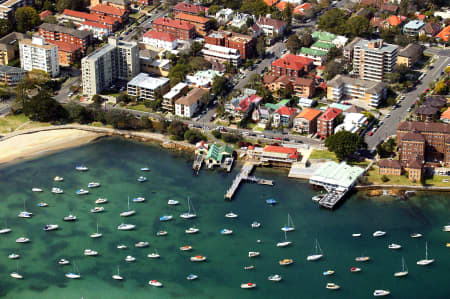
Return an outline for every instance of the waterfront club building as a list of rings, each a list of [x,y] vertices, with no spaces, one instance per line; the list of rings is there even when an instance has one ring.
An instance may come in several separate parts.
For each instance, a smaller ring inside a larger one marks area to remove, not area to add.
[[[292,163],[299,161],[300,155],[296,148],[286,147],[280,146],[268,145],[263,148],[259,147],[249,146],[247,152],[250,158],[258,160],[264,163],[269,163],[273,165],[282,166],[286,166],[290,167]]]
[[[331,161],[321,165],[315,172],[310,179],[310,184],[324,187],[326,189],[334,189],[338,191],[344,192],[351,189],[362,175],[364,173],[364,169],[360,167],[347,165],[345,162],[338,163]]]

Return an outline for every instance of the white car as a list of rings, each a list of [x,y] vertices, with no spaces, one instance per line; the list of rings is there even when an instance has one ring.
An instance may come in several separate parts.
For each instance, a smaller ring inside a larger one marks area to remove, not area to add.
[[[386,113],[386,118],[388,118],[392,115],[389,113],[387,115]]]

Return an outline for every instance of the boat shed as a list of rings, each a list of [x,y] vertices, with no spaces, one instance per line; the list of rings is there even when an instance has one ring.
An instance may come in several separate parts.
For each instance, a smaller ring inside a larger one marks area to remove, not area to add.
[[[331,161],[324,164],[319,168],[318,168],[310,179],[310,184],[321,186],[328,190],[333,189],[342,192],[348,191],[355,185],[357,181],[364,172],[364,169],[356,166],[350,166],[344,162],[338,163]]]

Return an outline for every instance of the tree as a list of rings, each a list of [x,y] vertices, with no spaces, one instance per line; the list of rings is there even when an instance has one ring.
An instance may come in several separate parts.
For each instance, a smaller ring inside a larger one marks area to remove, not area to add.
[[[184,139],[189,142],[189,143],[194,144],[202,140],[207,141],[207,137],[200,132],[199,130],[193,129],[188,129],[184,134]]]
[[[15,15],[16,25],[17,31],[24,33],[32,29],[41,23],[39,15],[36,10],[32,7],[27,6],[25,7],[21,7],[16,10]]]
[[[257,38],[256,47],[256,53],[258,57],[263,58],[265,54],[265,40],[264,36],[260,36]]]
[[[381,177],[381,181],[384,182],[388,182],[389,180],[389,179],[386,175],[382,175]]]
[[[53,15],[49,15],[45,17],[44,20],[45,23],[56,24],[58,24],[57,18]]]
[[[204,57],[191,57],[189,60],[189,65],[190,71],[194,71],[193,72],[200,70],[204,70],[212,68],[211,67],[211,63],[203,58]]]
[[[334,152],[339,160],[343,160],[356,151],[356,150],[367,147],[367,146],[361,137],[354,133],[346,131],[340,131],[330,136],[325,139],[325,145],[330,151]]]
[[[184,135],[187,130],[187,128],[182,122],[178,121],[172,121],[168,128],[168,133],[172,136],[174,140],[180,140],[178,141],[184,140]]]
[[[348,19],[345,24],[346,29],[345,31],[348,35],[355,36],[366,36],[370,34],[372,32],[370,24],[368,19],[364,17],[360,16],[355,16]]]
[[[282,12],[283,19],[286,23],[287,25],[287,29],[290,30],[290,27],[292,23],[292,9],[290,4],[288,3],[285,7]]]
[[[41,90],[37,95],[33,96],[30,100],[26,100],[24,103],[23,110],[24,114],[36,121],[47,122],[63,121],[63,120],[67,119],[68,115],[67,111],[61,106],[61,104],[54,100],[46,90]]]
[[[345,30],[346,16],[344,11],[336,8],[332,8],[334,9],[329,10],[319,17],[317,25],[319,29],[333,33],[338,34],[344,34]]]
[[[190,49],[190,55],[188,56],[197,56],[199,54],[203,47],[203,44],[199,42],[193,42]]]
[[[64,106],[64,108],[68,113],[68,117],[71,122],[76,122],[82,124],[84,124],[92,122],[93,118],[93,117],[86,108],[82,106],[75,102],[70,102]]]
[[[440,80],[442,81],[437,82],[434,89],[434,93],[439,95],[440,94],[446,94],[447,90],[448,90],[448,86],[447,85],[444,81],[445,80]]]
[[[325,80],[329,80],[333,79],[336,75],[342,73],[343,69],[343,67],[342,63],[340,63],[334,60],[333,60],[329,62],[328,62],[326,66],[325,65],[324,78]]]
[[[54,11],[55,7],[53,3],[49,0],[45,0],[44,4],[43,5],[43,10],[45,10]]]
[[[216,130],[212,130],[214,131],[211,131],[211,133],[215,138],[220,139],[222,138],[222,133],[221,135],[220,131]]]
[[[146,100],[144,103],[145,107],[149,108],[154,112],[158,111],[162,106],[162,99],[156,99],[154,100]]]
[[[220,9],[221,11],[221,7],[218,5],[211,5],[208,10],[208,14],[211,15],[215,15]]]
[[[309,47],[314,43],[314,39],[313,39],[311,34],[310,33],[305,31],[306,32],[303,32],[300,38],[301,46],[304,47]]]
[[[241,12],[244,12],[255,16],[258,17],[262,15],[266,15],[269,11],[270,10],[267,4],[262,0],[242,0],[242,5],[240,9]]]
[[[223,76],[216,76],[213,81],[211,88],[211,93],[215,94],[216,96],[220,96],[226,94],[228,91],[227,87],[229,83],[227,78]]]
[[[331,61],[338,57],[342,56],[342,49],[340,48],[334,47],[330,49],[327,54],[327,60],[330,61]]]
[[[400,3],[399,9],[399,13],[404,16],[406,16],[408,13],[408,2],[410,1],[406,0],[401,0]]]
[[[400,73],[396,72],[389,72],[391,73],[386,73],[385,76],[385,80],[389,82],[389,83],[393,83],[400,82]]]
[[[0,37],[2,37],[11,32],[12,26],[11,22],[7,19],[0,19]]]
[[[171,86],[173,86],[180,82],[182,82],[185,78],[185,77],[188,72],[188,67],[187,65],[178,63],[178,64],[171,69],[168,76],[171,81]]]
[[[297,34],[292,34],[294,35],[289,36],[288,41],[287,39],[286,47],[290,52],[291,53],[295,54],[302,46],[301,42]]]

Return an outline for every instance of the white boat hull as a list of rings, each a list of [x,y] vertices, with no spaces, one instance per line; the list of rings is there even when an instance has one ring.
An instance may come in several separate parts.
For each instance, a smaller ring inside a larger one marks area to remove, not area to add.
[[[292,242],[288,241],[284,242],[280,242],[276,244],[278,245],[275,246],[280,247],[286,247],[292,244]]]
[[[434,259],[426,259],[422,260],[419,260],[417,263],[417,265],[426,266],[432,264],[434,261]]]
[[[402,272],[398,272],[394,273],[394,277],[403,277],[408,275],[408,271],[400,271]]]
[[[307,260],[310,261],[315,261],[320,259],[324,256],[321,254],[317,254],[319,255],[311,255],[307,257]]]

